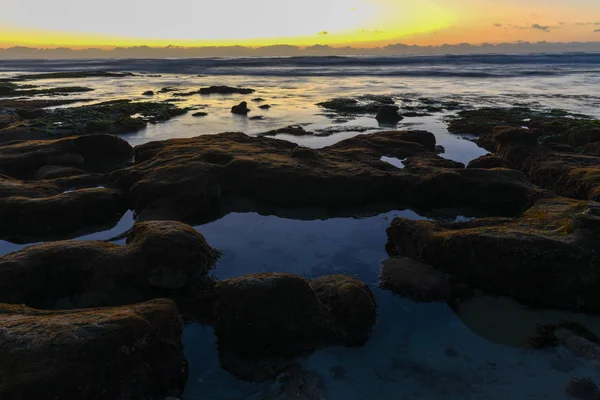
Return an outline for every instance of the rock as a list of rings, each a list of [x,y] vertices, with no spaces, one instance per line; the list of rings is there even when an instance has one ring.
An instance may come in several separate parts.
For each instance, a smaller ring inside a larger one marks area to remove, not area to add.
[[[18,109],[16,110],[16,114],[20,117],[26,120],[41,118],[47,115],[47,112],[43,109],[34,109],[28,108],[26,109]]]
[[[580,400],[595,400],[600,399],[600,389],[597,385],[591,378],[587,378],[581,379],[571,378],[571,379],[566,389],[566,393],[570,398]]]
[[[264,120],[264,116],[259,116],[261,115],[257,116],[250,117],[250,120]]]
[[[208,285],[212,284],[207,276],[219,254],[207,244],[203,236],[192,228],[182,223],[167,221],[137,223],[127,234],[127,244],[123,246],[105,242],[89,241],[61,241],[34,245],[0,257],[0,303],[23,304],[36,308],[51,309],[83,308],[113,306],[143,301],[159,297],[184,297],[186,290],[198,282]]]
[[[250,94],[254,92],[254,89],[238,87],[220,86],[209,86],[211,87],[200,88],[199,93],[204,95],[213,94]]]
[[[564,198],[548,198],[539,200],[519,218],[489,218],[446,224],[428,221],[416,221],[396,218],[388,229],[388,251],[393,255],[404,255],[431,265],[435,268],[456,276],[460,280],[493,295],[504,295],[525,303],[544,307],[591,311],[600,311],[600,296],[596,286],[600,279],[598,264],[600,245],[596,230],[600,223],[600,204]],[[587,211],[589,219],[583,226],[579,222],[579,215]]]
[[[79,236],[83,230],[101,227],[108,229],[116,224],[128,208],[126,197],[122,191],[108,188],[84,188],[71,191],[64,191],[60,189],[61,185],[50,181],[43,183],[27,183],[0,177],[0,238],[19,243],[26,243],[43,240],[54,239],[58,236]],[[82,180],[87,180],[91,176],[81,176]],[[95,175],[90,178],[96,179]]]
[[[174,302],[166,300],[154,300],[147,303],[104,309],[57,311],[41,311],[18,305],[0,304],[0,399],[87,399],[91,400],[114,399],[118,400],[141,399],[162,400],[168,395],[180,396],[187,380],[187,364],[182,350],[181,337],[183,325]]]
[[[216,313],[215,332],[218,338],[220,359],[224,368],[242,380],[259,381],[271,379],[295,365],[295,357],[306,355],[319,348],[329,345],[361,346],[368,338],[376,317],[376,306],[374,296],[365,284],[350,277],[338,276],[323,277],[310,283],[298,276],[284,273],[264,273],[239,277],[218,282],[215,288],[215,307]]]
[[[354,98],[336,98],[316,104],[319,106],[337,113],[348,114],[374,114],[379,112],[384,107],[393,105],[395,101],[391,98],[386,96],[367,95]]]
[[[500,157],[493,155],[489,154],[487,155],[481,156],[471,161],[467,166],[467,168],[493,169],[494,168],[507,168],[508,166],[505,160]]]
[[[146,96],[153,96],[155,95],[154,91],[150,90],[145,92],[141,95]]]
[[[239,104],[240,105],[234,106],[232,107],[231,112],[235,114],[244,115],[248,114],[250,111],[250,110],[247,106],[247,102],[244,101]]]
[[[51,113],[47,113],[44,117],[29,121],[26,128],[26,135],[35,132],[45,132],[47,138],[55,139],[57,137],[78,134],[109,133],[117,134],[130,133],[145,128],[148,123],[156,123],[166,121],[176,116],[185,114],[189,110],[180,108],[173,104],[162,102],[133,102],[129,100],[117,100],[77,107],[57,108]]]
[[[396,294],[413,300],[419,302],[446,302],[452,300],[455,295],[455,289],[451,276],[428,265],[405,257],[397,257],[384,260],[380,278],[380,286],[384,289],[389,290]]]
[[[208,115],[208,113],[204,112],[197,112],[192,114],[193,117],[203,117]]]
[[[506,137],[497,142],[497,154],[504,159],[510,167],[522,171],[534,183],[544,188],[551,190],[557,194],[569,197],[600,201],[600,157],[592,155],[575,154],[556,151],[532,141],[514,140]]]
[[[399,107],[394,105],[385,105],[380,108],[376,116],[376,120],[381,124],[395,125],[398,122],[404,118],[398,113]]]
[[[67,177],[87,174],[87,172],[81,169],[72,167],[67,167],[52,165],[47,165],[38,169],[35,175],[35,180],[52,179]]]
[[[133,149],[126,141],[116,136],[108,135],[88,135],[90,136],[71,137],[53,140],[27,141],[6,144],[0,147],[0,170],[11,177],[23,179],[33,179],[40,168],[47,166],[57,166],[77,168],[91,171],[116,169],[125,164],[133,156]]]
[[[277,129],[262,133],[262,135],[269,136],[275,136],[279,134],[286,134],[296,136],[300,136],[313,135],[314,132],[306,131],[303,126],[299,125],[291,125],[286,127]]]
[[[128,192],[133,206],[141,218],[189,220],[210,218],[223,211],[224,205],[237,204],[242,200],[254,204],[289,208],[300,207],[345,209],[383,202],[432,208],[471,207],[520,213],[544,193],[529,183],[521,172],[509,170],[463,169],[463,165],[434,155],[435,135],[421,131],[391,131],[360,135],[318,150],[305,149],[295,144],[262,136],[252,137],[239,133],[227,133],[148,143],[135,148],[135,166],[110,174],[115,186]],[[411,160],[414,168],[399,169],[381,160],[382,156],[419,159],[421,163]]]
[[[259,109],[264,109],[262,110],[270,109],[272,106],[268,104],[264,104],[264,105],[259,106]]]
[[[243,380],[261,380],[266,377],[245,376],[241,374],[237,365],[228,362],[229,357],[223,357],[225,352],[230,352],[246,362],[259,365],[261,359],[282,359],[282,370],[270,371],[272,376],[265,378],[272,378],[288,366],[290,360],[297,356],[306,354],[328,343],[329,337],[325,314],[314,292],[307,281],[295,275],[280,273],[264,273],[225,280],[217,283],[215,290],[215,306],[217,318],[214,328],[219,341],[222,366]],[[247,372],[254,374],[263,373],[258,369],[248,368]]]
[[[279,387],[271,393],[265,396],[263,400],[327,400],[326,387],[323,377],[311,371],[297,367],[281,374],[278,378]]]
[[[258,97],[260,98],[255,98],[251,100],[254,102],[258,102],[256,103],[264,102],[265,100],[265,99]]]
[[[348,346],[362,346],[366,343],[370,336],[372,326],[375,324],[377,315],[377,306],[375,297],[367,285],[357,279],[341,275],[322,276],[311,281],[310,285],[322,306],[330,317],[329,325],[332,329],[335,343],[339,343]]]

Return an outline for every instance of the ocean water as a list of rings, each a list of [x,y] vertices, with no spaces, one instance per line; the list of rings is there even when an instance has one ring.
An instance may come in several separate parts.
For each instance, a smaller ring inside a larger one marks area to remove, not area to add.
[[[467,399],[536,399],[566,400],[565,388],[572,377],[600,379],[599,373],[590,363],[574,357],[566,348],[531,350],[524,345],[536,321],[580,320],[589,328],[600,333],[600,318],[525,308],[507,299],[479,299],[456,311],[443,304],[418,304],[376,288],[382,262],[385,258],[385,229],[395,216],[416,219],[431,218],[411,210],[398,210],[348,218],[317,220],[294,219],[253,213],[232,213],[216,221],[195,227],[211,245],[224,252],[213,274],[221,280],[254,272],[285,271],[311,278],[332,273],[350,274],[370,284],[378,300],[379,316],[371,339],[365,347],[352,349],[337,347],[323,349],[301,361],[305,367],[323,376],[330,400]],[[172,93],[158,94],[150,99],[141,93],[172,86],[186,92],[210,85],[244,86],[257,90],[251,95],[222,95],[181,97],[180,106],[194,107],[208,113],[207,117],[192,117],[190,113],[122,137],[134,145],[170,138],[184,137],[238,130],[252,135],[293,124],[302,124],[307,131],[335,131],[330,136],[277,136],[316,149],[353,136],[385,129],[421,129],[431,131],[445,150],[442,156],[466,163],[486,152],[467,138],[449,134],[444,119],[455,111],[447,110],[424,117],[406,118],[395,127],[381,127],[371,115],[340,121],[327,115],[316,103],[335,97],[381,94],[393,96],[399,105],[420,105],[424,100],[459,102],[465,108],[488,106],[526,106],[542,109],[559,108],[600,118],[600,54],[567,54],[559,55],[522,55],[391,57],[382,58],[352,57],[138,60],[0,61],[0,78],[23,73],[81,70],[130,71],[135,77],[36,81],[43,86],[89,86],[96,90],[76,96],[101,101],[120,99],[163,101],[174,99]],[[184,331],[183,341],[190,366],[190,379],[182,400],[259,399],[272,388],[272,384],[253,384],[237,380],[219,366],[215,336],[211,327],[191,323]],[[131,210],[111,229],[82,236],[77,240],[105,240],[127,230],[135,221]],[[262,115],[262,121],[230,114],[230,107],[246,100],[252,110],[249,116]],[[0,241],[0,256],[26,246]],[[260,103],[274,106],[269,110],[258,110]],[[468,218],[457,211],[456,220]],[[265,99],[264,103],[251,102],[258,97]]]

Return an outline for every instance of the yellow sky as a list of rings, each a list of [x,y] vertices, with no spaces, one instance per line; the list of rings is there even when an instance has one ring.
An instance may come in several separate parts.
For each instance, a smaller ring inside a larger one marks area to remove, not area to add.
[[[303,46],[317,44],[339,46],[346,45],[370,47],[393,43],[422,44],[505,42],[520,40],[537,41],[600,41],[600,14],[600,0],[399,0],[218,0],[0,0],[0,48],[18,45],[44,47],[104,47],[145,45],[154,46],[176,45],[182,46],[229,45],[261,46],[282,43]]]

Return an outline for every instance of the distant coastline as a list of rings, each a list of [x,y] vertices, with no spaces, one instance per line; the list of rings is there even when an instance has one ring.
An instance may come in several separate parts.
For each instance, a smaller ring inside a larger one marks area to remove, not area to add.
[[[90,48],[86,49],[54,48],[38,48],[17,46],[4,49],[0,49],[0,59],[95,59],[118,58],[191,58],[214,57],[270,57],[309,56],[389,56],[412,55],[476,54],[539,53],[553,53],[600,52],[600,42],[572,42],[568,43],[556,42],[518,42],[496,44],[486,43],[475,45],[466,43],[456,44],[447,44],[439,46],[428,46],[408,45],[400,43],[374,48],[336,47],[317,45],[303,48],[286,44],[252,48],[240,46],[206,47],[179,47],[175,46],[161,47],[150,47],[146,46],[132,47],[118,47],[111,49]]]

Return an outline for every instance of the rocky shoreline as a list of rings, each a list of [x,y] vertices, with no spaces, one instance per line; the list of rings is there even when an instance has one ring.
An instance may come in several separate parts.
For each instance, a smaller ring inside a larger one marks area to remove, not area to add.
[[[209,274],[218,263],[219,253],[189,224],[214,220],[231,212],[254,211],[285,215],[295,209],[310,209],[313,217],[389,204],[426,210],[465,208],[485,217],[462,222],[394,220],[387,230],[389,260],[384,261],[380,287],[419,302],[444,302],[455,308],[478,293],[508,297],[531,306],[595,313],[600,312],[600,235],[600,128],[596,120],[513,109],[462,111],[450,124],[450,131],[475,135],[479,144],[493,152],[466,165],[440,156],[435,135],[425,131],[393,130],[362,134],[317,150],[269,137],[282,133],[297,135],[311,134],[298,125],[256,136],[235,132],[150,142],[136,147],[113,135],[188,112],[169,103],[119,101],[64,109],[57,112],[12,113],[0,121],[0,238],[20,243],[46,241],[0,257],[0,398],[16,398],[162,399],[181,396],[187,379],[187,365],[180,342],[184,318],[214,326],[222,367],[240,379],[258,382],[283,377],[284,386],[296,387],[306,381],[321,394],[322,382],[299,367],[297,359],[327,346],[364,346],[377,319],[377,301],[368,285],[350,276],[330,275],[311,280],[287,273],[261,273],[219,281]],[[383,96],[363,96],[359,98],[337,98],[319,105],[330,112],[350,117],[367,113],[389,120],[401,117],[393,99]],[[135,210],[137,222],[130,230],[108,242],[67,240],[83,230],[113,224],[128,210]],[[253,89],[212,86],[190,94],[253,93]],[[40,108],[8,102],[3,107],[32,112]],[[19,80],[0,85],[13,92]],[[402,169],[389,163],[386,159],[401,159]],[[247,105],[232,111],[245,114]],[[576,331],[568,340],[579,343]],[[125,238],[125,245],[111,243]]]

